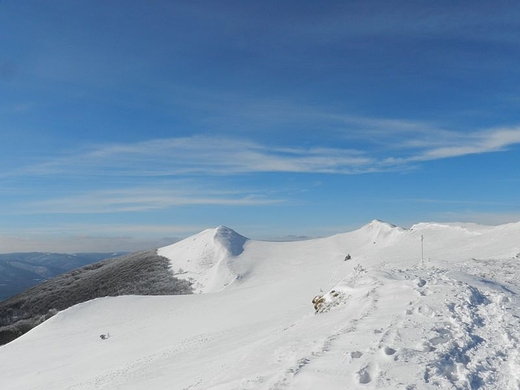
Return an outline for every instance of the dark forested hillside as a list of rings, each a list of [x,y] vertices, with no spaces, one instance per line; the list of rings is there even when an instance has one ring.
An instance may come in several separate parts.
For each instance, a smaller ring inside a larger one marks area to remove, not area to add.
[[[26,253],[14,253],[0,254],[0,301],[4,300],[21,292],[29,288],[52,278],[65,272],[105,259],[117,257],[126,254],[121,252],[117,253],[86,253],[70,254],[38,252],[28,252]]]
[[[85,266],[61,275],[25,291],[0,303],[0,346],[18,337],[54,314],[76,304],[100,297],[124,295],[169,295],[188,294],[192,292],[191,284],[187,281],[175,278],[170,270],[170,264],[168,259],[157,255],[155,251],[145,251],[106,260]]]

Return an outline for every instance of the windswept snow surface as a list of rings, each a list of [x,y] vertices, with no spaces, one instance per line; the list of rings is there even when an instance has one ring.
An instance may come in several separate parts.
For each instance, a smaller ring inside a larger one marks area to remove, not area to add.
[[[171,246],[160,249],[159,253],[170,258],[175,272],[182,268],[200,283],[199,294],[180,296],[102,298],[75,306],[62,312],[15,341],[0,348],[0,388],[9,390],[164,389],[197,390],[260,389],[271,390],[294,389],[520,389],[520,309],[518,295],[520,284],[520,223],[492,227],[456,224],[447,225],[423,223],[406,230],[378,221],[374,221],[359,230],[326,238],[297,242],[264,242],[248,240],[225,227],[208,230]],[[315,315],[311,300],[317,295],[323,295],[323,304]],[[101,341],[99,335],[108,333],[110,338]]]
[[[215,229],[208,229],[187,239],[172,245],[161,248],[157,251],[158,255],[170,258],[172,270],[177,278],[183,278],[194,282],[194,291],[199,293],[208,292],[213,292],[221,290],[237,279],[241,272],[234,263],[234,258],[243,252],[245,243],[248,239],[223,225]]]

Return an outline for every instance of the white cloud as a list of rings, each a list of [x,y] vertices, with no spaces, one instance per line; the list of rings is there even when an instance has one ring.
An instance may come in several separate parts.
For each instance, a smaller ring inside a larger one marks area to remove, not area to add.
[[[283,199],[271,198],[252,192],[242,192],[238,191],[232,192],[197,189],[176,190],[157,188],[152,187],[148,188],[140,188],[87,191],[79,195],[55,198],[48,200],[42,200],[24,203],[21,212],[17,210],[18,214],[24,213],[30,214],[77,213],[111,213],[145,211],[164,209],[171,207],[194,205],[248,206],[254,206],[281,203]]]
[[[48,175],[63,174],[80,175],[84,174],[104,176],[159,176],[211,174],[215,175],[263,172],[305,172],[328,173],[356,173],[373,168],[374,161],[361,151],[338,148],[275,148],[255,142],[220,137],[194,136],[194,137],[153,140],[139,143],[102,146],[91,151],[66,156],[4,174],[3,176],[28,175]]]
[[[277,172],[346,174],[361,174],[371,172],[409,169],[414,164],[425,161],[501,151],[520,143],[520,128],[508,128],[488,129],[471,132],[449,131],[418,122],[389,119],[352,118],[342,117],[342,121],[358,127],[351,131],[345,131],[335,147],[308,147],[298,146],[297,139],[291,147],[272,146],[268,143],[234,138],[204,135],[180,138],[157,139],[131,144],[102,145],[86,151],[80,151],[0,175],[4,177],[59,175],[111,177],[152,177],[218,175],[233,175],[249,173]],[[371,148],[367,143],[379,145]]]
[[[412,161],[423,161],[457,157],[466,155],[486,153],[502,151],[513,145],[520,143],[520,128],[514,128],[506,129],[500,128],[498,129],[492,129],[469,134],[465,136],[460,136],[455,140],[446,141],[446,145],[440,146],[435,146],[426,150],[410,159]]]

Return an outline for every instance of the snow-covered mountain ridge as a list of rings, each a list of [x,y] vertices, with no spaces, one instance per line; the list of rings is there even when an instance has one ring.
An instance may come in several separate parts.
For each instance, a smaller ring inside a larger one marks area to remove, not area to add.
[[[255,389],[476,389],[518,389],[520,385],[520,301],[520,223],[497,226],[423,223],[404,229],[376,220],[358,230],[329,237],[297,242],[265,242],[248,239],[225,227],[209,230],[157,251],[170,259],[172,271],[177,274],[180,268],[198,283],[201,294],[182,296],[100,298],[67,309],[13,342],[0,348],[0,376],[3,388],[18,389]],[[316,315],[311,300],[320,295],[324,303]],[[102,334],[111,333],[108,341],[98,338]]]
[[[226,226],[220,226],[214,229],[209,229],[172,245],[157,249],[157,254],[170,259],[172,270],[176,277],[193,281],[195,292],[209,292],[221,290],[234,281],[239,276],[233,268],[232,259],[242,253],[247,239]]]

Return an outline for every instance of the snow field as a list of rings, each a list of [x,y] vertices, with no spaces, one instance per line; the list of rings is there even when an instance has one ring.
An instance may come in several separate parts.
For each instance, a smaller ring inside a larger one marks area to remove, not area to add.
[[[80,390],[117,389],[264,390],[302,389],[520,389],[519,319],[520,315],[518,293],[520,285],[519,251],[520,224],[491,227],[459,225],[420,224],[409,230],[374,221],[357,231],[326,238],[293,243],[273,243],[248,240],[226,228],[213,229],[158,251],[169,258],[174,272],[181,268],[198,280],[200,294],[187,296],[103,298],[81,304],[64,311],[14,342],[0,348],[0,384],[9,390],[69,389]],[[317,295],[324,296],[324,304],[316,314],[311,300]],[[424,236],[425,260],[421,261],[420,236]],[[108,331],[111,337],[103,342],[98,335]],[[352,260],[344,261],[347,253],[351,254]]]

